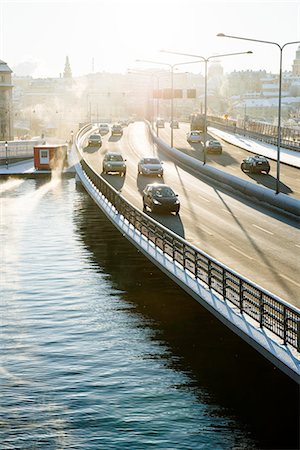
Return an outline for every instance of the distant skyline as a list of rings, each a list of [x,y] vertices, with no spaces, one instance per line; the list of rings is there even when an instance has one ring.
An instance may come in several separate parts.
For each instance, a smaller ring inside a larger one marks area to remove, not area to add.
[[[93,72],[111,72],[126,73],[127,69],[151,67],[150,65],[137,63],[135,59],[146,59],[173,63],[192,60],[191,58],[160,53],[161,49],[201,55],[207,57],[211,55],[252,50],[254,54],[223,58],[219,60],[226,72],[237,70],[266,70],[267,72],[278,73],[279,67],[279,51],[276,46],[216,37],[219,32],[234,35],[277,42],[281,45],[287,42],[300,40],[300,1],[240,1],[164,0],[40,0],[35,1],[23,0],[0,0],[0,58],[9,65],[16,75],[30,75],[34,77],[59,77],[63,72],[66,56],[69,56],[73,76],[79,76]],[[298,45],[290,45],[285,48],[283,55],[283,70],[291,70],[292,65]],[[203,63],[182,66],[182,70],[196,73],[203,72]]]

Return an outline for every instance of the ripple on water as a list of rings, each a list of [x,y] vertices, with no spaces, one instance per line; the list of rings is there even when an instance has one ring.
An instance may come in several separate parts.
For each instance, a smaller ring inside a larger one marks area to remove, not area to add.
[[[52,186],[31,180],[2,189],[3,204],[7,205],[3,220],[1,236],[5,234],[3,299],[0,303],[2,330],[0,425],[1,449],[125,449],[204,450],[257,448],[258,442],[267,442],[267,435],[258,432],[255,424],[248,424],[239,404],[223,394],[233,375],[225,370],[221,363],[220,344],[228,359],[230,345],[239,353],[239,342],[125,241],[103,217],[85,193],[75,189],[74,179]],[[246,356],[267,371],[265,363],[250,351]],[[234,382],[238,396],[245,390],[238,377]],[[245,375],[232,358],[233,370]],[[217,369],[222,374],[218,377],[214,376]]]

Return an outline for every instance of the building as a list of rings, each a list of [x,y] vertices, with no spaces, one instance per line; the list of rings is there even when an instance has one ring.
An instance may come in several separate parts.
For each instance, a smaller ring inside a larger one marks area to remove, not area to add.
[[[252,83],[241,84],[243,73],[233,73],[236,83],[232,83],[237,92],[235,96],[230,97],[231,104],[230,111],[231,116],[239,120],[250,120],[250,119],[272,123],[278,123],[279,76],[271,73],[267,74],[263,72],[254,72],[249,74],[256,77],[258,82],[255,90],[248,90]],[[281,95],[281,117],[283,126],[292,122],[299,123],[300,119],[300,45],[296,52],[291,71],[286,71],[282,73]],[[233,78],[231,73],[228,77]]]
[[[251,119],[271,123],[277,123],[278,117],[278,97],[274,97],[270,98],[247,98],[241,99],[234,104],[232,108],[233,109],[232,116],[238,119],[246,120]],[[284,125],[287,120],[292,116],[297,115],[297,111],[299,111],[300,105],[300,97],[282,97],[281,106],[281,112],[282,124]]]
[[[12,92],[13,86],[11,77],[12,71],[9,67],[6,62],[0,60],[0,141],[13,140],[13,123],[12,100]]]
[[[72,77],[72,73],[70,64],[69,59],[69,58],[70,57],[66,56],[65,66],[63,76],[65,78],[71,79]]]
[[[67,159],[67,145],[63,144],[64,145],[48,145],[44,144],[46,145],[35,146],[33,150],[34,150],[34,166],[36,170],[58,170],[62,171],[66,163]]]
[[[70,131],[76,129],[77,125],[81,120],[80,110],[81,102],[78,90],[76,84],[70,79],[61,77],[59,78],[40,78],[34,79],[30,77],[19,77],[15,76],[13,79],[14,83],[14,101],[15,135],[22,139],[25,135],[26,138],[40,135],[53,136],[67,140],[70,135]]]

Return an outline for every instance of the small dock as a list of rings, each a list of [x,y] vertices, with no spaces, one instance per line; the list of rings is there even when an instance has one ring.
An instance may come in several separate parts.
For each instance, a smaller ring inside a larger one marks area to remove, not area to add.
[[[33,178],[42,177],[51,177],[53,172],[52,170],[41,170],[35,169],[34,164],[34,159],[28,159],[20,162],[4,164],[0,165],[0,178],[15,177]],[[63,169],[60,176],[68,178],[75,177],[75,170],[72,166]]]

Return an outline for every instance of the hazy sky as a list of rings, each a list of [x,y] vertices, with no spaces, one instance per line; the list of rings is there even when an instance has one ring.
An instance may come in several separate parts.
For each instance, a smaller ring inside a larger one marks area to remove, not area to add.
[[[237,70],[256,70],[263,69],[277,73],[279,66],[279,51],[276,46],[215,37],[218,32],[234,35],[278,42],[281,45],[287,42],[300,40],[300,0],[273,1],[174,0],[0,0],[0,59],[4,60],[17,74],[24,75],[29,74],[35,77],[56,77],[63,71],[66,55],[69,56],[73,75],[77,76],[92,72],[92,62],[94,58],[94,71],[125,72],[129,68],[141,68],[149,66],[134,62],[137,58],[174,63],[192,59],[179,56],[168,55],[158,52],[162,49],[202,55],[206,57],[210,55],[252,50],[254,54],[223,58],[221,62],[226,72]],[[298,45],[292,45],[285,48],[283,56],[283,70],[290,70]],[[203,64],[192,64],[181,69],[196,72],[203,71]]]

